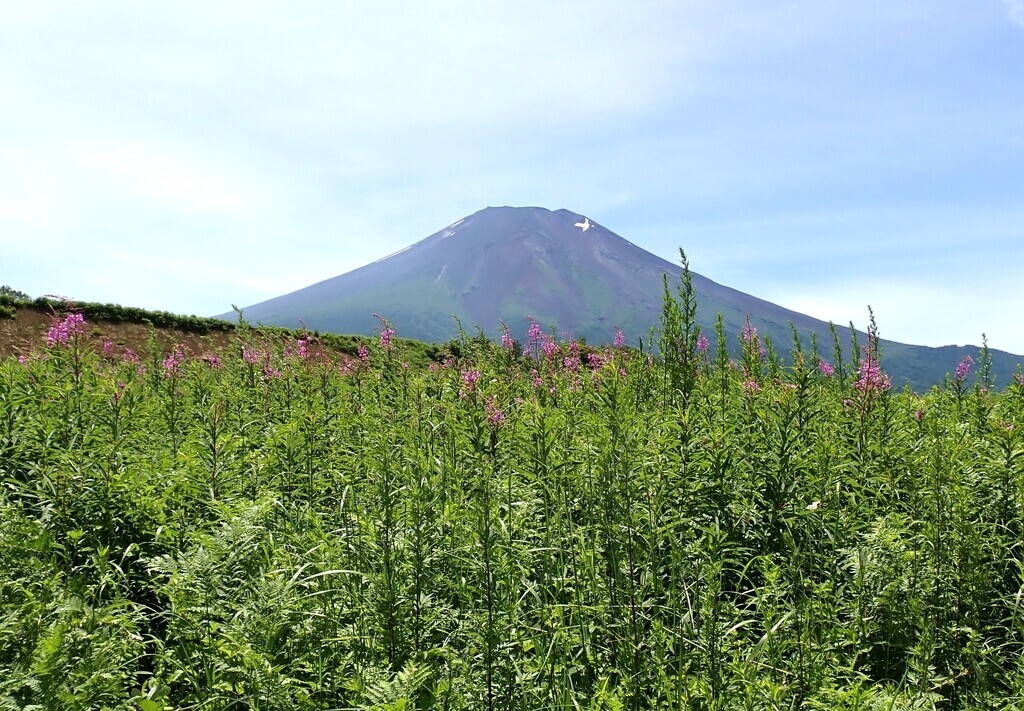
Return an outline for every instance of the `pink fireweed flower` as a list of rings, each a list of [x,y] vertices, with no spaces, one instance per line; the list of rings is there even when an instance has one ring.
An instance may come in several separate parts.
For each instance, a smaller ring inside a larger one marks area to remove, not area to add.
[[[697,339],[696,345],[699,353],[705,353],[709,350],[710,346],[709,340],[704,334],[700,334]]]
[[[253,365],[257,364],[262,359],[258,350],[245,348],[242,355],[243,360],[246,364]]]
[[[529,345],[532,346],[540,343],[544,335],[543,331],[540,325],[537,321],[531,320],[528,332]]]
[[[750,343],[756,340],[758,335],[756,327],[753,327],[750,322],[748,317],[742,332],[742,338],[745,343]]]
[[[338,368],[339,373],[344,376],[352,375],[353,373],[357,372],[362,364],[358,359],[354,359],[345,355],[340,355],[340,362]]]
[[[372,316],[380,321],[380,333],[379,340],[381,348],[386,351],[390,350],[392,346],[392,338],[395,334],[395,330],[391,326],[390,322],[385,319],[381,316],[377,314],[372,314]]]
[[[61,319],[55,319],[47,333],[47,347],[51,348],[65,345],[71,341],[73,337],[83,333],[85,321],[81,313],[77,312],[69,312]]]
[[[818,369],[820,373],[826,377],[831,377],[834,373],[834,367],[823,359],[819,359],[818,364]]]
[[[969,375],[971,370],[971,366],[974,362],[971,356],[967,356],[956,366],[955,379],[958,383],[962,383]]]
[[[562,364],[565,369],[571,372],[577,372],[580,366],[580,360],[578,356],[568,356],[563,358]]]
[[[134,364],[136,367],[136,374],[141,376],[145,371],[145,367],[140,358],[131,348],[126,348],[122,356],[122,361],[127,364]]]
[[[557,344],[552,337],[548,336],[544,338],[541,348],[546,357],[552,357],[558,352],[559,348]]]
[[[364,344],[360,344],[357,351],[358,357],[361,362],[365,363],[369,362],[369,348]]]
[[[164,375],[168,379],[176,377],[179,373],[182,365],[185,361],[185,353],[181,346],[176,346],[167,356],[163,361]]]
[[[917,421],[920,421],[924,419],[925,413],[923,409],[916,409],[914,413],[914,416]]]
[[[220,369],[222,366],[222,362],[219,356],[213,355],[209,355],[203,359],[209,366],[215,369]]]
[[[463,395],[466,393],[471,393],[475,391],[475,387],[481,375],[478,370],[465,370],[461,375],[464,387]]]
[[[587,356],[588,365],[594,370],[600,369],[604,361],[601,355],[591,352]]]
[[[753,353],[756,348],[756,354],[759,359],[763,361],[766,355],[766,350],[764,346],[760,344],[757,329],[751,325],[748,314],[745,325],[742,331],[742,339],[748,352]]]
[[[126,383],[122,381],[118,381],[116,385],[114,396],[114,401],[119,402],[123,395],[126,385]]]
[[[502,326],[501,347],[510,351],[514,349],[514,340],[507,325],[502,320],[501,324]]]
[[[890,378],[882,372],[876,357],[870,352],[865,349],[865,354],[861,361],[857,371],[858,379],[853,386],[858,390],[865,393],[878,392],[883,392],[889,389],[890,385]]]
[[[623,333],[617,326],[615,330],[615,335],[613,344],[615,348],[620,349],[625,346],[625,338]]]
[[[762,391],[762,387],[754,380],[742,381],[741,385],[744,395],[752,395]]]
[[[106,340],[102,344],[103,353],[108,356],[112,354],[114,345],[112,341]]]
[[[506,418],[502,411],[495,405],[495,396],[488,396],[485,401],[485,410],[487,414],[487,421],[490,426],[496,428],[506,424]]]

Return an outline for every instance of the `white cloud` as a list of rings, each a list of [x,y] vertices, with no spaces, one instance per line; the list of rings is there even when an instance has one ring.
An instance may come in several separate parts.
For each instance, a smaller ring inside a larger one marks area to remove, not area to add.
[[[1012,21],[1023,29],[1024,29],[1024,0],[1004,0],[1009,16]]]
[[[999,270],[993,269],[986,276],[988,298],[979,298],[975,291],[975,277],[946,275],[937,280],[925,275],[908,275],[901,279],[864,275],[852,275],[844,279],[816,280],[812,278],[764,289],[758,295],[782,306],[842,326],[852,321],[858,328],[866,328],[869,319],[868,306],[874,311],[882,338],[910,344],[933,346],[980,344],[984,332],[991,348],[1024,355],[1024,335],[1019,332],[1017,315],[1024,309],[1024,297],[1016,287],[1018,278],[1013,269]]]

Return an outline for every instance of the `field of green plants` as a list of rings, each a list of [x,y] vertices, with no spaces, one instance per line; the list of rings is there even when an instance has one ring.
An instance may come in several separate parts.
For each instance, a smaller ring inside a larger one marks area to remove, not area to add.
[[[325,352],[314,338],[268,339],[240,327],[232,350],[205,358],[178,348],[144,358],[84,347],[82,315],[61,312],[35,354],[0,361],[0,707],[11,709],[911,709],[1024,708],[1024,547],[1024,378],[993,384],[982,351],[975,362],[951,363],[947,384],[922,395],[892,390],[872,337],[845,353],[830,344],[765,344],[749,326],[741,334],[700,333],[686,277],[666,298],[661,332],[639,349],[563,342],[535,326],[525,344],[464,339],[448,358],[427,367],[408,363],[387,321],[354,358]]]

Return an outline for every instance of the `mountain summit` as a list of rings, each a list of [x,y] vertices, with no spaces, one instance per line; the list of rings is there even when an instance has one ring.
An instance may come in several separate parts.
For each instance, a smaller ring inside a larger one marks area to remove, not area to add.
[[[243,312],[249,321],[294,327],[301,321],[310,329],[347,333],[369,333],[377,323],[370,313],[379,313],[392,321],[404,336],[429,341],[445,341],[456,334],[455,315],[469,328],[478,325],[489,333],[496,333],[502,320],[518,335],[526,334],[528,316],[564,335],[586,338],[594,343],[610,339],[617,325],[632,339],[646,335],[658,322],[662,299],[662,273],[675,280],[682,268],[646,251],[583,215],[563,209],[553,211],[537,207],[489,207],[455,222],[415,244],[368,265],[302,289],[246,308]],[[822,323],[694,275],[694,284],[712,325],[717,311],[722,311],[728,326],[742,327],[747,312],[785,327],[789,320],[801,327],[823,327]]]
[[[591,344],[610,341],[617,325],[633,343],[659,323],[663,294],[662,275],[667,273],[674,286],[682,268],[640,248],[585,215],[562,209],[553,211],[538,207],[488,207],[453,223],[417,243],[366,266],[243,309],[247,321],[291,327],[301,324],[312,330],[340,333],[371,333],[377,322],[371,315],[377,313],[392,321],[401,336],[442,343],[457,334],[456,316],[471,333],[476,325],[494,337],[504,320],[517,338],[524,340],[530,317],[564,337],[586,338]],[[828,324],[719,284],[693,272],[693,285],[698,297],[698,322],[712,335],[717,314],[721,313],[730,338],[738,335],[748,318],[785,353],[792,339],[791,323],[806,341],[813,333],[826,354],[831,350],[832,338]],[[965,354],[976,355],[976,348],[926,348],[883,341],[883,362],[897,382],[922,387],[940,381]],[[997,370],[1006,372],[1004,384],[1013,370],[1012,356],[997,353]]]

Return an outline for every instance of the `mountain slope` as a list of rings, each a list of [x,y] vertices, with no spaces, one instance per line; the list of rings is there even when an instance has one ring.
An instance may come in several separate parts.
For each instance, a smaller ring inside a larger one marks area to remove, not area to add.
[[[582,337],[593,343],[610,340],[617,325],[634,344],[658,324],[663,294],[662,275],[667,273],[674,287],[682,268],[642,249],[591,220],[573,212],[532,207],[490,207],[477,212],[382,260],[285,295],[244,308],[244,316],[251,322],[294,327],[302,323],[309,329],[337,333],[370,333],[377,323],[371,314],[378,313],[392,321],[401,335],[427,341],[445,341],[457,333],[456,315],[470,332],[476,325],[492,336],[498,333],[500,320],[506,322],[517,338],[524,339],[530,316],[564,336]],[[728,335],[737,336],[747,318],[784,353],[791,342],[791,322],[806,341],[813,333],[826,354],[831,352],[832,338],[828,324],[693,274],[693,284],[698,296],[698,321],[711,334],[717,313],[722,313]],[[933,349],[883,341],[885,365],[898,384],[908,382],[918,389],[938,382],[966,354],[976,355],[976,347]],[[993,351],[996,368],[1004,385],[1015,367],[1015,357]],[[844,329],[844,347],[848,348],[848,329]]]

